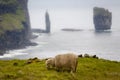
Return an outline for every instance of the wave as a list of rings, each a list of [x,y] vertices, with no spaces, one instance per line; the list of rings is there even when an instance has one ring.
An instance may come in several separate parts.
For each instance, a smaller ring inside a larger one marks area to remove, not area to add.
[[[10,51],[5,53],[4,55],[0,56],[0,59],[7,58],[12,58],[16,56],[25,55],[29,54],[27,53],[20,52],[23,50],[13,50],[15,51]]]

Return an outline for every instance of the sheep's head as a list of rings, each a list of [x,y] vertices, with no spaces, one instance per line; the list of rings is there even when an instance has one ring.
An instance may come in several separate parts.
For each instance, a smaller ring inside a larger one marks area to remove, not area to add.
[[[49,69],[50,69],[50,68],[55,66],[54,59],[55,58],[51,58],[47,60],[46,61],[46,68]]]

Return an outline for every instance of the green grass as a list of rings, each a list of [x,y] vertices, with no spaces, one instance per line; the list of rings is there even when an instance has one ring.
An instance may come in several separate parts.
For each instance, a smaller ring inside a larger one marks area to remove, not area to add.
[[[19,5],[17,0],[0,0],[0,5],[4,5],[8,7],[8,9],[10,5],[11,9],[10,7],[11,10],[12,11],[7,13],[1,14],[0,13],[0,17],[2,18],[2,21],[0,21],[0,34],[4,34],[6,32],[4,31],[9,31],[20,30],[24,28],[24,25],[21,23],[24,22],[26,17],[25,16],[24,10],[22,9],[20,5]],[[11,8],[16,8],[15,13],[14,11],[12,12],[13,9]]]
[[[79,58],[78,63],[77,72],[73,74],[72,74],[66,71],[64,72],[58,72],[53,69],[49,70],[46,69],[45,64],[45,60],[43,60],[39,62],[34,62],[30,64],[26,64],[27,60],[0,60],[0,80],[120,80],[120,62],[104,60],[102,59],[85,58]]]
[[[0,0],[0,4],[8,5],[9,4],[16,4],[17,2],[17,0]]]
[[[4,20],[0,22],[0,32],[3,33],[6,31],[19,30],[23,28],[24,28],[22,22],[23,21],[25,21],[25,15],[23,11],[24,10],[18,9],[16,12],[16,14],[10,13],[5,14],[1,15],[3,19]]]

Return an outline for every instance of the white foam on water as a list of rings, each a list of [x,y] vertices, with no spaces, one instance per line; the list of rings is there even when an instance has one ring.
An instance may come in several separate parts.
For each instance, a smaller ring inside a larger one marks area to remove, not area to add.
[[[35,48],[40,47],[39,43],[40,44],[46,44],[41,42],[36,41],[36,39],[31,39],[31,42],[34,42],[38,44],[37,46],[29,46],[25,48],[22,49],[10,50],[5,53],[6,54],[0,55],[0,59],[7,58],[14,58],[15,56],[28,55],[29,53],[25,52]],[[33,34],[36,35],[40,35],[37,33]]]
[[[6,52],[7,53],[1,56],[0,55],[0,59],[3,58],[10,58],[21,55],[27,55],[29,53],[24,53],[20,52],[23,50],[16,50],[12,51]]]

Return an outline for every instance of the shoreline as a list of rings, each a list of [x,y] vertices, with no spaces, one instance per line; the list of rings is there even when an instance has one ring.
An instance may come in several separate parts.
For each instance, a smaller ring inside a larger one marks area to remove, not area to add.
[[[16,47],[7,48],[0,50],[0,56],[4,55],[4,53],[5,55],[7,51],[15,50],[24,49],[30,46],[35,46],[39,45],[35,42],[32,42],[31,40],[37,38],[39,36],[35,35],[31,34],[33,35],[31,36],[30,40],[27,41],[23,41],[25,42],[21,44]]]
[[[10,50],[10,53],[9,51],[4,55],[0,55],[0,57],[4,57],[4,60],[7,56],[7,59],[17,59],[21,58],[19,59],[25,58],[23,59],[27,58],[27,59],[32,57],[32,58],[37,56],[41,58],[47,58],[55,55],[59,53],[73,52],[74,54],[74,52],[78,54],[84,54],[86,53],[91,55],[92,54],[98,55],[100,58],[109,60],[114,61],[120,61],[119,52],[119,50],[117,48],[113,50],[108,51],[110,49],[108,47],[108,50],[106,49],[107,51],[103,51],[105,50],[102,51],[102,49],[104,48],[101,48],[101,50],[96,50],[96,47],[94,50],[94,45],[92,50],[91,48],[89,49],[90,46],[85,43],[85,46],[89,46],[88,48],[83,46],[82,48],[81,45],[79,49],[79,45],[75,44],[69,44],[72,46],[76,45],[74,46],[77,47],[78,49],[74,49],[75,48],[64,45],[66,46],[65,48],[63,43],[65,42],[62,43],[63,46],[59,46],[60,45],[56,43],[61,42],[61,40],[57,39],[56,40],[56,36],[55,34],[51,35],[44,35],[44,33],[42,34],[37,33],[32,35],[34,36],[31,40],[31,42],[38,44],[33,46],[29,45],[25,47],[27,48],[23,47],[23,48],[14,49]],[[55,41],[57,42],[52,45],[56,44],[55,45],[57,44],[58,46],[57,48],[56,46],[54,50],[54,46],[52,49],[51,46],[53,42],[51,44],[51,41]],[[67,33],[65,32],[65,34],[69,34],[64,37],[66,37],[75,33],[70,32],[72,33]],[[100,35],[101,38],[101,35],[104,35],[102,34],[98,35],[94,34],[96,35],[93,35],[94,33],[91,35],[96,36],[97,36],[98,40]],[[107,39],[110,38],[108,37],[112,35],[110,35],[106,35],[108,36]],[[49,40],[47,40],[46,41],[46,36],[47,38],[48,39],[49,37]],[[64,32],[61,33],[60,31],[60,35],[61,34],[63,33],[64,35]],[[75,41],[77,39],[79,39],[75,37]],[[51,48],[50,49],[45,48],[47,47]],[[59,31],[58,34],[56,33],[59,37]],[[85,33],[87,32],[82,32],[82,34]],[[95,43],[99,45],[97,42],[98,42],[98,41]],[[78,35],[76,36],[80,36],[82,35]],[[55,39],[54,37],[55,35]],[[69,45],[68,43],[67,45]],[[84,45],[83,43],[82,45]],[[101,45],[99,46],[101,47]],[[86,37],[85,38],[86,40]]]

